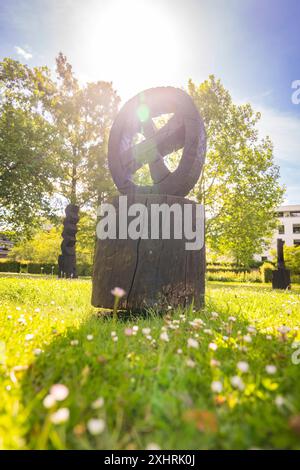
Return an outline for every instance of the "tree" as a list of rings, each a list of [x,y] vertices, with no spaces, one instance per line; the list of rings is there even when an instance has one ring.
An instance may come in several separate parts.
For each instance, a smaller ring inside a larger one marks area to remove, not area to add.
[[[68,202],[82,207],[86,206],[95,207],[110,193],[114,190],[113,184],[108,169],[106,155],[107,137],[119,104],[120,100],[111,83],[100,81],[80,86],[66,57],[61,52],[56,59],[57,82],[52,94],[45,93],[44,105],[50,116],[60,138],[61,172],[57,190],[66,198]]]
[[[29,231],[41,215],[50,213],[50,196],[54,190],[53,182],[57,174],[57,137],[54,127],[43,114],[41,106],[42,100],[51,87],[51,82],[48,69],[44,67],[31,69],[27,66],[11,59],[5,59],[0,65],[0,212],[2,229],[13,228],[20,233]]]
[[[206,220],[207,240],[210,247],[220,253],[230,253],[238,264],[248,265],[255,253],[260,253],[270,237],[277,224],[275,210],[281,202],[284,191],[279,183],[279,169],[274,163],[272,142],[268,137],[260,139],[258,133],[257,125],[261,115],[254,112],[250,104],[240,105],[235,105],[232,101],[230,94],[214,76],[210,76],[205,82],[197,86],[190,80],[188,84],[188,91],[194,100],[204,120],[207,134],[207,151],[205,167],[199,182],[191,193],[199,202],[205,203],[206,211]]]
[[[32,234],[31,239],[26,239],[18,240],[12,249],[9,254],[9,259],[24,263],[51,263],[56,264],[57,260],[57,253],[59,252],[61,241],[61,219],[57,225],[53,225],[50,221],[43,220],[41,228],[37,227]],[[79,231],[77,243],[77,262],[83,264],[92,265],[94,246],[95,223],[93,217],[88,213],[83,213],[79,223]]]

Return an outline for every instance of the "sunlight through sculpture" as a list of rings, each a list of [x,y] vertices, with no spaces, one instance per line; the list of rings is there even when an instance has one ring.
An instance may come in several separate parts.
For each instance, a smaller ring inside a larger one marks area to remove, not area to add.
[[[122,196],[115,197],[111,202],[116,216],[116,229],[97,240],[94,264],[92,302],[94,306],[112,308],[114,299],[110,291],[117,286],[125,290],[126,294],[122,300],[122,309],[137,310],[152,307],[184,306],[193,302],[198,307],[202,305],[205,287],[204,207],[185,197],[198,181],[204,165],[206,146],[206,137],[203,121],[191,97],[182,90],[170,87],[161,87],[144,91],[127,102],[117,116],[110,132],[108,152],[108,163],[114,181]],[[153,185],[139,185],[134,182],[134,174],[146,164],[148,164]],[[183,148],[178,166],[174,171],[170,170],[164,161],[165,157]],[[158,118],[166,119],[166,114],[170,119],[164,126],[158,127]],[[191,232],[197,240],[194,247],[191,241]],[[138,228],[139,235],[133,230]]]

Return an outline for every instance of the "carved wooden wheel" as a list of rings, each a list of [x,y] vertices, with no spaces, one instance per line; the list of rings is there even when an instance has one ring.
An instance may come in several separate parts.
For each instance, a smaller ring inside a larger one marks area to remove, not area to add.
[[[148,194],[147,193],[172,195],[185,197],[198,181],[204,163],[206,147],[206,137],[203,121],[191,97],[182,90],[171,87],[160,87],[147,90],[137,95],[126,103],[117,116],[111,129],[108,148],[108,158],[109,166],[114,182],[122,194],[136,193]],[[151,186],[140,186],[135,184],[132,179],[135,172],[145,164],[149,165],[150,172],[153,183]],[[183,149],[181,159],[175,171],[171,172],[165,164],[164,157],[179,149]],[[163,128],[157,129],[152,119],[165,114],[174,114]],[[143,134],[145,140],[134,145],[134,139],[137,134]]]

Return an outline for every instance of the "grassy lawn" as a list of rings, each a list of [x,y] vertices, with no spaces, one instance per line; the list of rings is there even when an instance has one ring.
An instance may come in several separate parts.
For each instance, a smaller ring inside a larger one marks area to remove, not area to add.
[[[169,449],[300,448],[300,367],[292,363],[292,354],[300,356],[292,346],[293,341],[300,340],[300,301],[299,288],[289,292],[274,292],[267,286],[212,283],[208,285],[205,311],[171,311],[163,318],[152,312],[148,318],[112,321],[100,317],[90,305],[91,282],[87,280],[71,281],[2,277],[0,281],[0,447],[6,449],[133,449],[154,448]],[[66,386],[52,388],[56,383]]]

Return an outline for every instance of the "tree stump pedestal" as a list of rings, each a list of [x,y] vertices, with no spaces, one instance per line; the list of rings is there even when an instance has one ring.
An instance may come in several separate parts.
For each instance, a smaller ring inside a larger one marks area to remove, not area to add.
[[[115,287],[120,287],[125,290],[126,294],[120,301],[119,307],[133,311],[139,311],[151,307],[158,309],[165,309],[169,307],[185,306],[193,302],[196,308],[202,307],[204,301],[205,285],[205,250],[204,241],[201,250],[186,250],[186,243],[192,242],[184,237],[178,239],[174,239],[174,225],[170,224],[170,239],[162,239],[165,224],[169,224],[169,217],[164,214],[160,217],[159,239],[151,239],[151,228],[154,222],[150,216],[152,205],[166,204],[166,208],[178,203],[182,209],[182,219],[184,212],[184,205],[193,205],[193,232],[195,228],[196,203],[182,197],[163,195],[136,195],[128,198],[128,205],[137,204],[143,204],[147,217],[143,214],[142,218],[146,225],[141,228],[141,233],[148,238],[120,239],[119,208],[119,197],[111,201],[116,210],[117,222],[117,239],[97,240],[94,263],[93,280],[92,303],[95,307],[113,308],[114,298],[111,292]],[[128,217],[127,229],[134,217]],[[204,228],[202,223],[202,241],[204,236]]]

